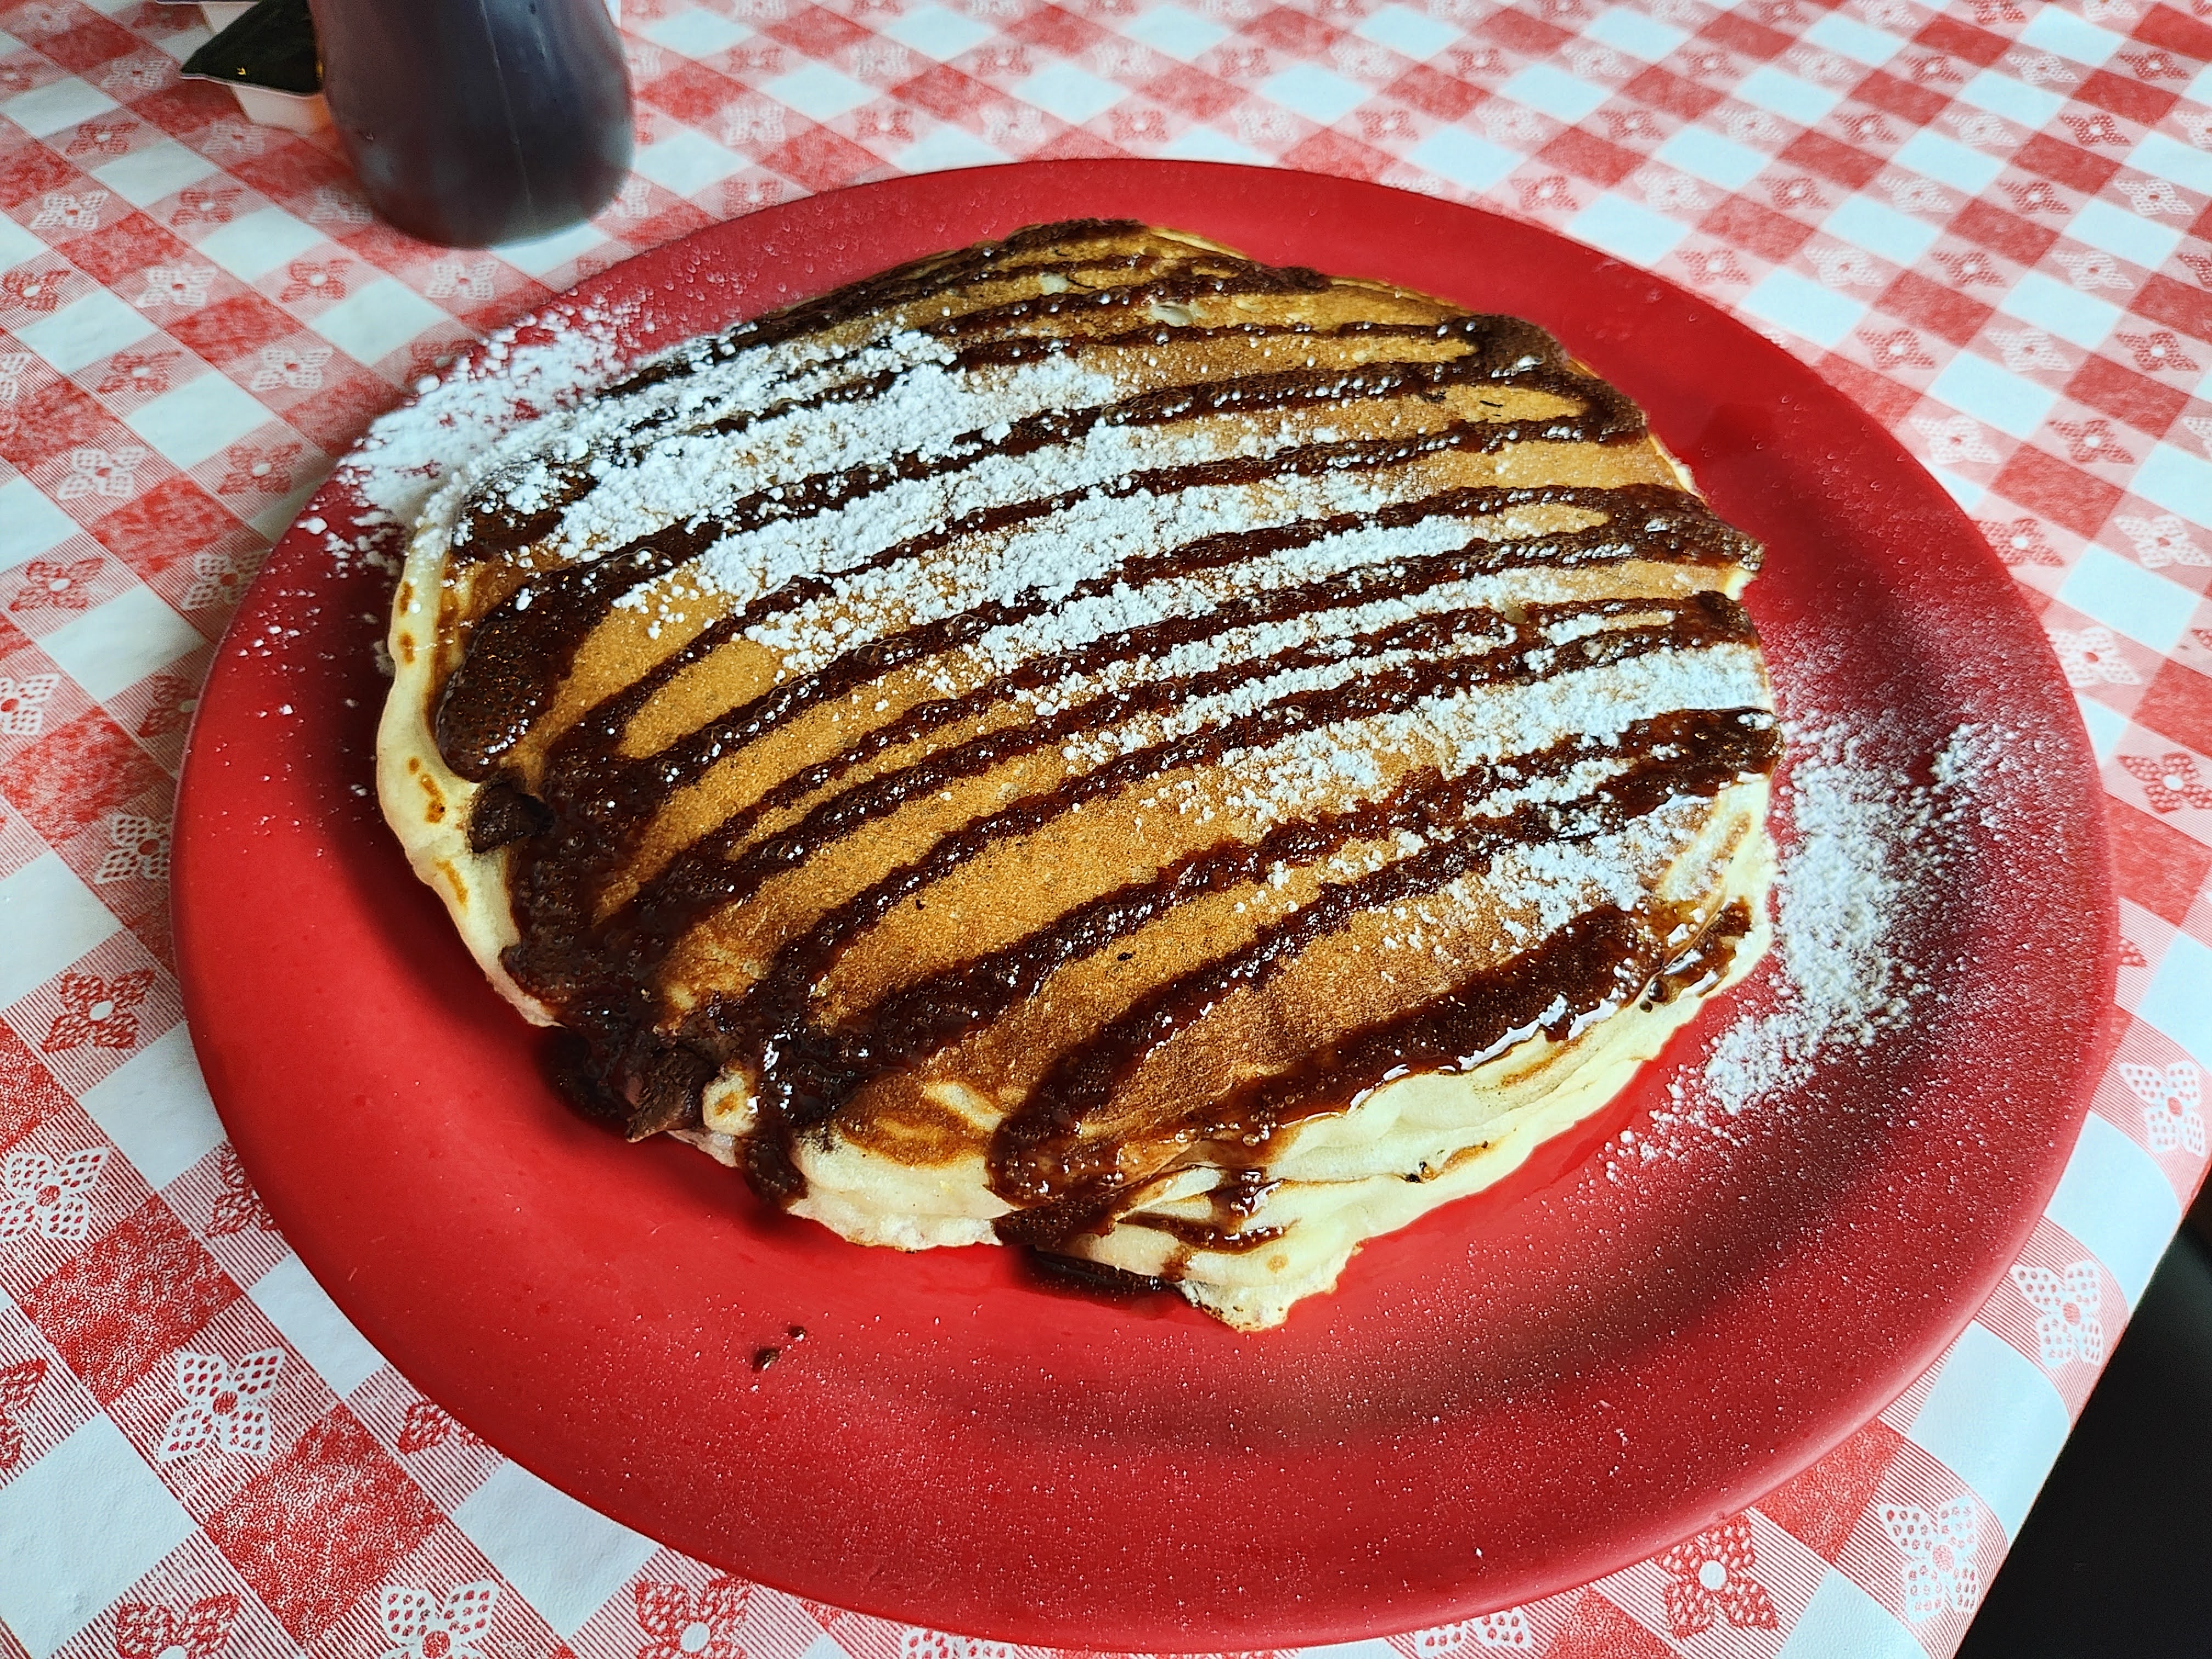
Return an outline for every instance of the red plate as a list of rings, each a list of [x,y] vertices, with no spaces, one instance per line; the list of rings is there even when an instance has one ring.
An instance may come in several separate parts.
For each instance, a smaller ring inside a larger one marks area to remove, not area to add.
[[[1025,1281],[1010,1251],[867,1252],[762,1209],[721,1167],[672,1142],[628,1148],[568,1114],[540,1077],[540,1039],[486,988],[432,896],[413,880],[366,792],[380,681],[367,647],[387,585],[295,526],[242,605],[204,693],[179,805],[175,888],[179,958],[196,1047],[227,1126],[290,1242],[349,1316],[426,1393],[527,1468],[643,1532],[764,1582],[847,1607],[993,1637],[1095,1648],[1266,1648],[1403,1630],[1540,1596],[1626,1565],[1755,1499],[1866,1420],[1939,1353],[1997,1281],[2056,1182],[2102,1060],[2117,939],[2099,785],[2069,696],[2012,582],[1951,501],[1875,422],[1785,353],[1689,295],[1535,226],[1350,180],[1204,165],[1083,161],[932,175],[817,197],[713,228],[602,274],[574,297],[637,304],[628,343],[647,350],[906,258],[1054,217],[1121,215],[1196,230],[1263,258],[1376,276],[1540,321],[1639,401],[1725,515],[1771,548],[1751,600],[1785,698],[1893,730],[1923,756],[1961,722],[2011,727],[2036,771],[1920,876],[1911,955],[1948,993],[1913,1029],[1820,1070],[1798,1095],[1650,1164],[1595,1148],[1643,1115],[1723,1017],[1711,1013],[1597,1126],[1528,1177],[1366,1247],[1342,1282],[1270,1334],[1237,1335],[1175,1302],[1128,1307],[1066,1297]],[[360,503],[333,486],[309,510],[343,532]]]

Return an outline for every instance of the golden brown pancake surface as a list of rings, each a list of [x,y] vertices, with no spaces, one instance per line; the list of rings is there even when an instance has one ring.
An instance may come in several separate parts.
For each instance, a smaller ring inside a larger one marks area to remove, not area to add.
[[[677,1132],[739,1166],[760,1194],[860,1241],[911,1247],[998,1239],[1178,1287],[1233,1325],[1266,1325],[1334,1279],[1358,1242],[1502,1176],[1539,1141],[1599,1108],[1698,1006],[1763,951],[1774,721],[1755,635],[1736,601],[1758,550],[1705,508],[1629,404],[1534,326],[1370,283],[1264,266],[1181,234],[1087,222],[1042,228],[898,270],[688,347],[508,439],[458,474],[422,516],[396,605],[379,779],[387,816],[503,994],[583,1039],[586,1086],[631,1136]]]

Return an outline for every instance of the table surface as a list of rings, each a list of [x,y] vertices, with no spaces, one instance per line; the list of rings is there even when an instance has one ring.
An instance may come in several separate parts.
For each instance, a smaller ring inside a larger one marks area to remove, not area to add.
[[[166,905],[169,820],[183,741],[216,640],[272,538],[368,422],[462,343],[628,253],[765,204],[887,174],[1022,158],[1119,155],[1244,161],[1369,178],[1537,219],[1705,294],[1795,351],[1891,426],[1983,526],[2045,624],[2101,760],[2123,899],[2118,1047],[2063,1181],[2014,1270],[1947,1355],[1874,1422],[1755,1507],[1635,1567],[1537,1604],[1371,1645],[1376,1656],[1950,1655],[2207,1167],[2201,1066],[2212,1054],[2212,2],[1813,0],[1185,0],[631,1],[623,15],[637,102],[635,174],[592,224],[530,244],[462,253],[417,244],[374,222],[331,142],[247,125],[223,90],[177,76],[205,31],[187,7],[33,0],[0,9],[0,1655],[577,1656],[954,1659],[1000,1650],[745,1586],[586,1510],[471,1437],[380,1359],[286,1249],[222,1134],[182,1026]]]

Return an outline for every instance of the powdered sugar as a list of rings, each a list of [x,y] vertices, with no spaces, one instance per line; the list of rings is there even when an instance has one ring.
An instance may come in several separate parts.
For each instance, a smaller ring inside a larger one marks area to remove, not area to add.
[[[628,465],[597,467],[593,489],[565,512],[554,544],[565,556],[582,556],[628,543],[664,524],[712,518],[748,495],[775,498],[810,480],[898,463],[994,465],[989,447],[1006,436],[1012,422],[1060,408],[1095,404],[1112,395],[1113,380],[1064,356],[1000,373],[962,373],[935,360],[942,347],[909,334],[915,360],[899,365],[889,383],[864,402],[826,402],[745,422],[738,433],[686,432],[662,436]],[[965,467],[945,480],[908,480],[889,486],[887,503],[871,492],[834,520],[857,517],[885,542],[911,534],[942,511],[969,511],[952,480],[965,477]],[[860,545],[843,524],[822,525],[805,518],[817,546]],[[753,562],[741,553],[708,556],[702,572],[712,582],[732,556],[743,581]]]
[[[622,366],[617,339],[623,318],[619,313],[582,307],[556,310],[518,321],[488,336],[482,357],[416,384],[417,400],[380,417],[334,475],[356,489],[373,509],[398,524],[411,524],[447,478],[492,448],[503,435],[556,408],[573,404],[586,392],[609,380]]]
[[[1927,781],[1899,762],[1893,733],[1794,720],[1784,724],[1792,761],[1780,804],[1790,829],[1782,838],[1771,998],[1740,1014],[1712,1045],[1702,1071],[1671,1084],[1668,1105],[1653,1114],[1651,1134],[1624,1137],[1624,1146],[1646,1161],[1706,1139],[1734,1139],[1731,1121],[1751,1110],[1782,1105],[1825,1066],[1877,1046],[1932,1015],[1948,994],[1916,966],[1905,945],[1910,930],[1927,920],[1931,898],[1954,885],[1964,835],[1992,820],[1988,784],[2009,765],[2014,735],[1986,725],[1960,726],[1931,754],[1919,757]]]

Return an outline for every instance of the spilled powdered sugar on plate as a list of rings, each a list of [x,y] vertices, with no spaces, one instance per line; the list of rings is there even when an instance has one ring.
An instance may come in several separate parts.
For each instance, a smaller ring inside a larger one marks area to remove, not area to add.
[[[303,520],[300,527],[319,538],[334,574],[343,579],[357,564],[396,578],[405,556],[407,538],[426,504],[447,481],[509,434],[545,413],[574,404],[629,366],[650,356],[624,350],[621,337],[636,331],[635,319],[626,308],[556,306],[494,331],[440,374],[426,375],[414,382],[413,399],[375,419],[356,447],[335,467],[331,482],[351,490],[362,503],[343,528],[316,514]],[[389,616],[371,614],[362,618],[374,631],[367,646],[383,679],[394,672],[385,636]]]
[[[1896,734],[1858,721],[1784,717],[1786,772],[1778,795],[1780,866],[1773,899],[1774,942],[1765,987],[1711,1043],[1701,1068],[1674,1079],[1644,1133],[1622,1132],[1613,1152],[1646,1162],[1679,1154],[1701,1142],[1736,1143],[1742,1136],[1735,1121],[1755,1109],[1783,1108],[1825,1067],[1929,1021],[1948,999],[1946,989],[1914,965],[1901,937],[1961,881],[1966,836],[2002,826],[1990,802],[1991,786],[2019,767],[2017,734],[1988,724],[1960,725],[1929,755],[1923,752],[1925,781],[1899,761]]]
[[[396,579],[414,521],[432,495],[455,471],[541,413],[575,403],[626,365],[619,337],[641,331],[629,309],[556,305],[490,332],[475,349],[461,345],[459,358],[441,374],[422,376],[413,386],[414,399],[376,419],[326,480],[358,500],[355,507],[339,495],[340,524],[311,510],[294,528],[319,539],[331,576],[343,580],[361,568]],[[223,641],[226,651],[306,670],[288,658],[305,628],[270,622],[255,629],[234,629]],[[356,618],[368,632],[361,645],[386,680],[393,674],[385,636],[389,626],[388,605]],[[259,713],[289,717],[294,707],[285,702]],[[351,793],[364,799],[370,791],[357,782]],[[320,601],[307,605],[306,617],[318,613]]]
[[[635,331],[635,319],[621,308],[556,307],[498,329],[441,375],[425,376],[414,385],[415,400],[374,420],[356,449],[340,462],[333,478],[356,489],[371,510],[359,520],[365,527],[386,525],[404,532],[445,481],[508,432],[544,413],[572,404],[623,370],[633,356],[621,347],[620,336]],[[635,354],[641,363],[653,354]]]

